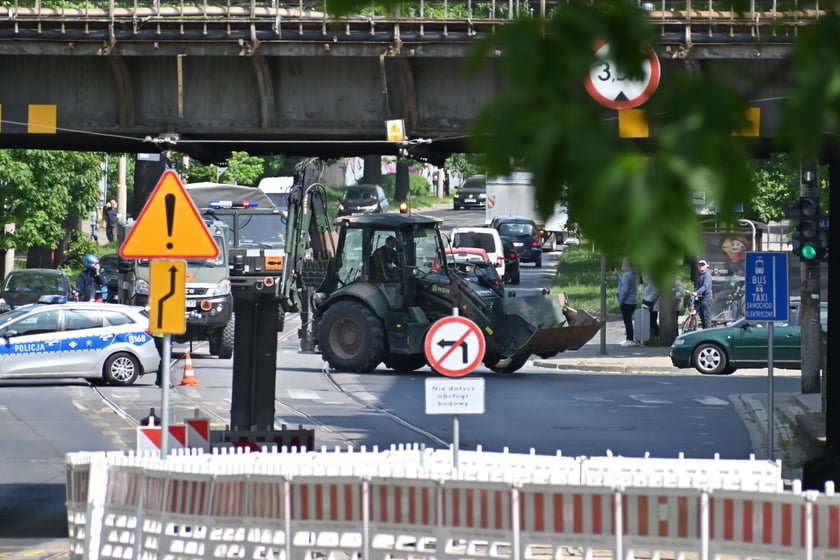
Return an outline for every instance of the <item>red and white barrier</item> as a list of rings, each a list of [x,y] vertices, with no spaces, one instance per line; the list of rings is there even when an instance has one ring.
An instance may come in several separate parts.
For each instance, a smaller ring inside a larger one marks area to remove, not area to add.
[[[137,426],[137,444],[136,449],[138,453],[160,452],[162,443],[162,428],[159,426]],[[168,449],[174,452],[187,448],[187,427],[184,425],[170,425],[168,428],[169,432]]]
[[[414,471],[417,477],[301,475],[309,458],[312,473],[322,471],[329,458],[322,453],[235,453],[219,455],[175,455],[168,457],[96,453],[68,455],[66,464],[68,523],[72,559],[178,558],[188,560],[234,558],[381,558],[404,557],[448,559],[562,557],[570,548],[590,558],[595,556],[623,560],[640,557],[750,558],[840,560],[840,498],[827,488],[825,494],[798,491],[746,492],[733,490],[538,483],[424,477],[429,455],[416,454],[426,465]],[[377,471],[385,460],[370,454]],[[362,464],[353,456],[354,470]],[[334,453],[333,460],[349,454]],[[407,462],[413,452],[401,456]]]
[[[603,487],[560,486],[537,484],[526,484],[519,490],[520,530],[519,537],[523,554],[530,550],[549,547],[556,553],[559,549],[569,546],[580,547],[588,550],[611,551],[615,545],[614,501],[615,497],[613,489]]]
[[[304,477],[292,478],[287,487],[289,495],[288,522],[288,532],[290,545],[288,558],[313,558],[320,554],[327,557],[338,550],[349,554],[360,551],[363,545],[363,522],[366,517],[364,512],[362,479],[355,477]]]
[[[441,512],[438,533],[436,558],[449,558],[453,559],[479,555],[477,550],[486,550],[486,555],[492,558],[499,557],[499,550],[503,547],[508,547],[512,544],[513,513],[511,485],[507,483],[455,481],[445,481],[440,490]]]
[[[728,554],[741,555],[752,554],[758,556],[769,555],[775,557],[791,557],[804,550],[808,529],[806,525],[806,501],[801,494],[788,493],[778,494],[747,493],[727,491],[720,491],[712,494],[710,498],[709,524],[710,530],[710,551],[712,555]]]
[[[367,490],[366,511],[369,522],[367,531],[369,547],[365,551],[364,558],[371,558],[371,550],[376,552],[377,556],[384,553],[395,554],[423,553],[434,554],[436,538],[435,529],[439,524],[438,511],[439,507],[440,483],[433,480],[376,477],[366,483]]]

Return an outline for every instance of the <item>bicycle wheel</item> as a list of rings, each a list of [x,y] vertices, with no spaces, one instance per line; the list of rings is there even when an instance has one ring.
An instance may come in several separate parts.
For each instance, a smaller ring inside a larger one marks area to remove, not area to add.
[[[697,319],[696,315],[692,315],[690,314],[683,323],[682,328],[682,333],[689,332],[696,330],[697,326]]]

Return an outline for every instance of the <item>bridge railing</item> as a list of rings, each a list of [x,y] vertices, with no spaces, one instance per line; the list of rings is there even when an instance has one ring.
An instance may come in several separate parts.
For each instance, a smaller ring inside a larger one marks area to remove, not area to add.
[[[483,1],[419,0],[403,2],[398,10],[387,11],[374,2],[360,12],[337,19],[329,14],[326,0],[301,0],[290,2],[271,0],[136,0],[124,2],[112,0],[89,0],[81,2],[58,0],[11,0],[0,5],[0,28],[12,26],[13,30],[39,34],[51,31],[110,29],[113,37],[116,31],[132,30],[137,35],[142,26],[159,25],[161,35],[173,28],[220,26],[232,35],[237,30],[248,29],[281,35],[285,32],[298,32],[302,39],[306,32],[327,36],[337,33],[375,36],[386,42],[398,37],[403,40],[458,39],[493,32],[494,28],[517,18],[543,16],[548,17],[561,5],[573,2],[592,2],[598,0],[495,0]],[[660,28],[662,37],[672,33],[675,39],[705,33],[709,36],[753,38],[770,34],[795,36],[797,29],[814,21],[826,13],[827,4],[822,6],[819,0],[750,0],[748,11],[734,12],[730,0],[634,0],[640,8],[649,13],[652,23]]]

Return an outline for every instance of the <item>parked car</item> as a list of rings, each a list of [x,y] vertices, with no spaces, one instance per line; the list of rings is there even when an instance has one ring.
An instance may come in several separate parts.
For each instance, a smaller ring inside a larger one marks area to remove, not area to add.
[[[679,368],[696,368],[701,374],[720,375],[728,375],[740,368],[764,368],[768,366],[768,333],[765,322],[741,318],[725,326],[699,330],[680,335],[674,342],[670,350],[670,357],[673,365]],[[789,312],[789,321],[785,323],[774,322],[773,348],[774,366],[781,369],[801,369],[801,346],[799,316],[799,302],[794,300],[791,304]],[[827,303],[820,302],[820,322],[823,329],[827,330]]]
[[[465,227],[463,228],[454,228],[451,232],[449,237],[452,248],[469,247],[481,248],[486,251],[491,263],[495,266],[498,274],[501,278],[505,278],[506,273],[503,246],[502,241],[496,229],[480,227],[476,228]]]
[[[100,272],[104,275],[107,280],[108,292],[107,303],[119,303],[118,289],[119,285],[119,275],[118,268],[119,256],[116,252],[100,256]]]
[[[460,186],[456,187],[453,199],[453,209],[457,211],[463,208],[486,208],[486,179],[484,175],[475,175],[467,178]]]
[[[504,294],[502,279],[498,274],[487,253],[484,249],[471,247],[462,247],[458,248],[446,248],[448,264],[468,280],[482,285],[502,295]]]
[[[492,223],[499,232],[500,237],[504,240],[509,240],[518,254],[521,262],[532,262],[538,269],[542,264],[542,238],[540,230],[535,222],[529,218],[510,216],[496,217]]]
[[[63,296],[69,299],[72,294],[72,282],[64,271],[55,269],[36,268],[11,270],[6,276],[0,294],[0,312],[16,308],[20,306],[36,303],[43,295],[52,295]]]
[[[66,303],[66,298],[57,296],[45,296],[40,301],[57,303],[38,303],[0,314],[0,378],[62,378],[75,377],[95,379],[116,385],[131,385],[140,375],[157,371],[161,360],[149,330],[149,319],[145,310],[139,307],[87,302]]]
[[[388,211],[389,207],[389,202],[385,193],[382,187],[378,185],[373,185],[362,184],[348,187],[339,202],[338,216],[378,213],[383,213]]]
[[[509,240],[502,240],[504,253],[505,273],[503,280],[512,284],[517,285],[520,283],[520,264],[519,255],[514,248],[512,242]]]

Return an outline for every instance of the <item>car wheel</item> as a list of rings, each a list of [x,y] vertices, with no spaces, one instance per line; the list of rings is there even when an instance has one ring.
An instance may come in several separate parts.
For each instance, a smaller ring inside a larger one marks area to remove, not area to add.
[[[457,211],[461,208],[456,204],[453,205],[453,210],[456,211]]]
[[[139,376],[141,369],[138,359],[132,355],[127,353],[116,353],[108,358],[105,363],[103,371],[103,378],[110,384],[124,386],[133,384]]]
[[[520,273],[521,272],[517,271],[515,273],[511,275],[511,283],[515,285],[521,284],[520,283]]]
[[[324,358],[332,368],[338,371],[346,371],[360,373],[367,373],[373,371],[386,355],[386,336],[382,321],[364,304],[354,301],[340,301],[325,311],[319,325],[319,345]]]
[[[702,343],[694,350],[693,357],[693,362],[696,369],[702,374],[717,375],[724,374],[729,366],[727,356],[723,349],[718,345],[713,343]]]
[[[541,254],[537,256],[535,260],[535,267],[537,268],[541,268],[542,266],[542,258]]]

